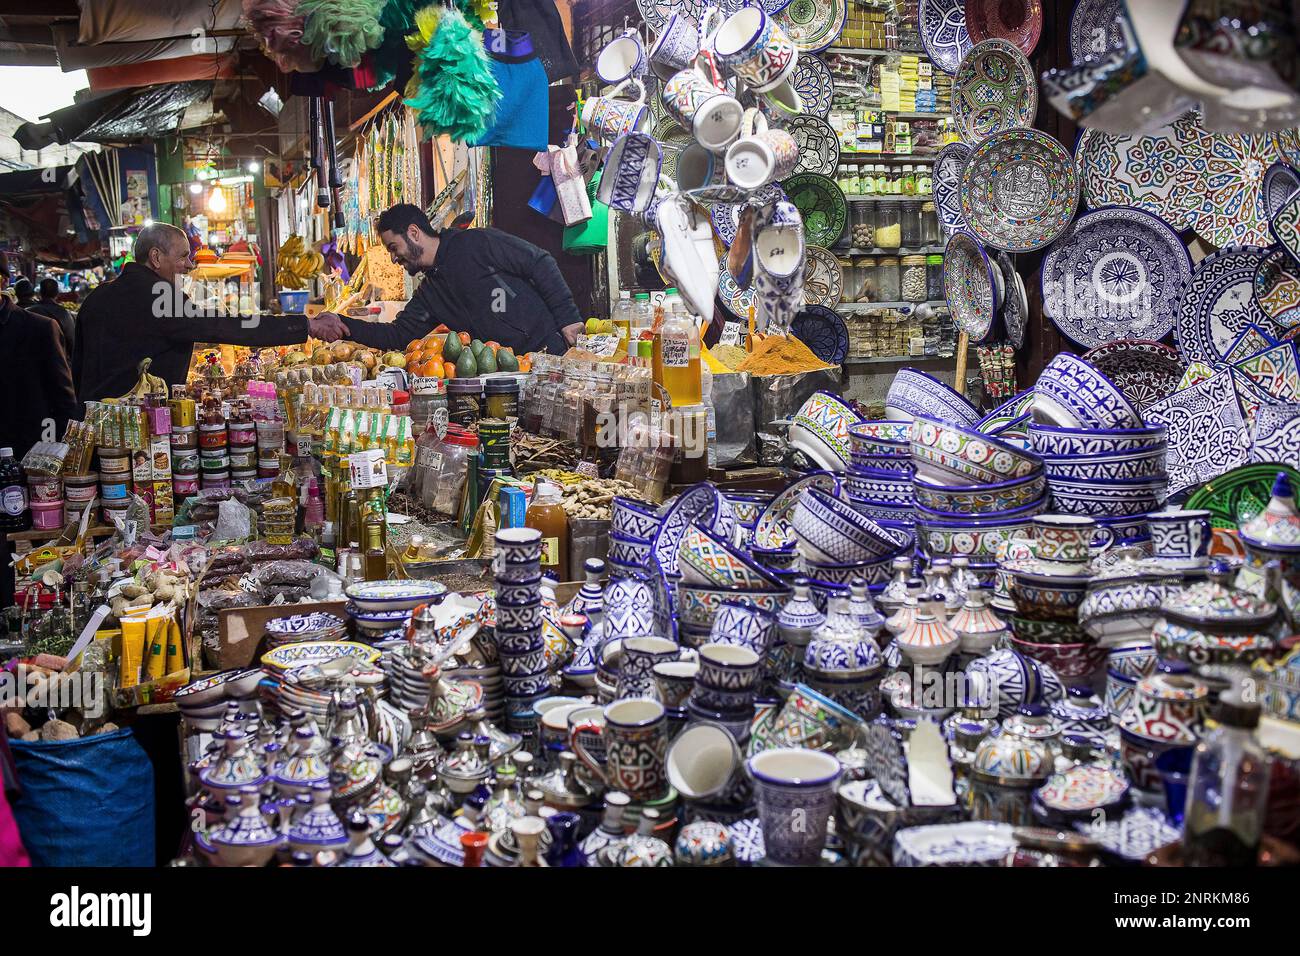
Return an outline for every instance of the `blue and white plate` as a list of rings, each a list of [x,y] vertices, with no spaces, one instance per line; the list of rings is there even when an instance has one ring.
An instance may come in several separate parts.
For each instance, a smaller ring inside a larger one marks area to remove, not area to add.
[[[966,229],[966,220],[961,208],[960,195],[962,171],[971,153],[970,147],[963,143],[952,143],[942,148],[936,158],[933,170],[933,196],[940,225],[947,236]]]
[[[1256,302],[1254,293],[1255,273],[1270,250],[1260,246],[1247,245],[1226,247],[1205,257],[1195,267],[1183,298],[1175,332],[1176,342],[1184,361],[1218,362],[1224,357],[1242,332],[1253,323],[1269,331],[1273,325]]]
[[[924,866],[962,867],[977,866],[998,866],[1017,846],[1010,824],[976,821],[959,822],[901,829],[894,835],[893,862],[895,866],[919,867]]]
[[[1075,828],[1080,832],[1095,840],[1104,850],[1124,860],[1135,863],[1143,861],[1153,853],[1180,840],[1182,831],[1170,824],[1161,810],[1150,807],[1135,807],[1118,820],[1108,821],[1097,827],[1092,820],[1076,823]]]
[[[1267,217],[1271,220],[1282,208],[1285,203],[1300,190],[1300,172],[1284,160],[1277,160],[1265,172],[1262,187],[1262,197]]]
[[[356,583],[345,589],[345,593],[361,612],[408,610],[430,601],[448,590],[443,583],[432,581],[372,581]]]
[[[1096,58],[1123,44],[1121,21],[1125,0],[1078,0],[1071,17],[1069,37],[1072,56],[1077,64],[1089,58]]]
[[[810,53],[799,57],[796,67],[791,77],[791,83],[800,96],[803,108],[803,115],[826,118],[830,113],[834,91],[834,82],[830,69],[821,58]]]
[[[365,644],[347,641],[330,641],[326,642],[304,642],[285,645],[268,652],[259,659],[262,666],[268,670],[282,672],[308,665],[319,665],[344,656],[351,656],[371,666],[375,665],[381,655],[379,651]]]
[[[842,363],[847,356],[849,345],[848,330],[842,317],[832,309],[820,304],[808,304],[800,311],[792,322],[791,330],[796,337],[806,345],[824,362],[835,365]]]
[[[1175,328],[1187,284],[1191,281],[1192,265],[1188,250],[1175,231],[1154,214],[1127,207],[1107,207],[1082,215],[1046,253],[1042,266],[1043,310],[1066,337],[1089,349],[1121,338],[1161,340]]]
[[[799,159],[794,169],[795,173],[811,172],[829,176],[835,176],[841,154],[838,135],[826,120],[819,116],[801,114],[790,119],[783,127],[795,140],[799,150]]]
[[[925,50],[936,67],[949,74],[955,74],[962,59],[973,45],[966,24],[964,0],[920,0],[919,13],[919,28]]]

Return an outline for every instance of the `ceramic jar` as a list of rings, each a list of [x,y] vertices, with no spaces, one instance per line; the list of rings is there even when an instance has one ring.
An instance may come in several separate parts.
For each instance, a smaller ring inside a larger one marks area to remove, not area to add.
[[[981,588],[973,588],[968,591],[962,608],[946,623],[958,636],[960,653],[972,657],[980,656],[991,650],[1009,633],[1008,627],[988,605],[989,593]]]
[[[1008,823],[1019,826],[1029,825],[1032,821],[1031,808],[1031,792],[1045,782],[1054,770],[1053,754],[1045,741],[1005,727],[1001,733],[986,738],[979,745],[971,768],[970,797],[972,819]]]
[[[939,617],[942,605],[939,600],[928,600],[923,598],[915,620],[904,630],[896,635],[895,642],[909,661],[915,665],[935,667],[943,663],[957,648],[960,642],[959,635]]]
[[[834,802],[834,786],[842,771],[834,755],[795,748],[777,748],[752,756],[746,765],[753,781],[768,861],[781,865],[812,866],[819,862],[826,839],[826,829]]]
[[[1145,792],[1159,793],[1163,783],[1154,762],[1163,754],[1173,749],[1193,747],[1199,738],[1207,707],[1208,687],[1183,672],[1168,673],[1163,671],[1137,681],[1129,706],[1120,717],[1121,755],[1134,786]]]
[[[241,787],[238,797],[238,811],[208,832],[200,847],[207,845],[207,852],[214,865],[225,867],[260,867],[269,862],[286,838],[264,816],[259,805],[259,789],[254,786]]]
[[[1068,827],[1075,823],[1089,823],[1095,819],[1098,811],[1108,815],[1118,815],[1128,800],[1129,783],[1122,771],[1106,763],[1087,763],[1071,767],[1063,772],[1054,774],[1033,794],[1032,807],[1036,819],[1049,826]]]
[[[864,719],[871,719],[881,711],[880,682],[884,669],[881,654],[874,640],[861,629],[853,614],[850,600],[843,597],[831,598],[827,620],[814,634],[805,651],[804,672],[810,686]]]
[[[712,821],[696,821],[682,826],[673,847],[677,866],[718,867],[735,866],[735,859],[732,851],[730,831],[723,824]]]

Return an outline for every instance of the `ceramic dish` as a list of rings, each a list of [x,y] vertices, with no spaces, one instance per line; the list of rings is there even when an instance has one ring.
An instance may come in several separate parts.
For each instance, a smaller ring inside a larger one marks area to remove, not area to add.
[[[943,231],[949,235],[968,228],[961,206],[961,182],[962,172],[972,150],[965,143],[950,143],[942,148],[936,157],[933,168],[932,181],[933,196],[937,215]]]
[[[947,242],[943,261],[945,295],[955,324],[959,330],[967,333],[972,343],[982,342],[989,336],[998,308],[998,292],[993,271],[996,267],[991,261],[979,241],[969,232],[955,232]]]
[[[1265,173],[1262,190],[1266,216],[1271,220],[1282,208],[1284,204],[1300,190],[1300,171],[1283,159],[1272,163]]]
[[[804,301],[806,305],[832,307],[841,301],[843,290],[843,271],[838,259],[830,250],[819,246],[807,246],[805,252],[804,293]],[[838,364],[843,360],[842,356],[832,364]],[[847,352],[847,340],[845,346]]]
[[[818,52],[832,45],[844,29],[848,11],[848,0],[793,0],[774,16],[774,20],[780,24],[800,52],[806,54]]]
[[[848,330],[842,317],[823,303],[806,305],[792,321],[791,330],[796,337],[807,346],[824,362],[835,365],[841,364],[848,355],[849,341]]]
[[[701,483],[684,490],[665,512],[653,542],[653,555],[662,573],[672,575],[678,574],[678,556],[681,543],[692,523],[696,522],[725,538],[730,538],[735,523],[730,507],[716,487],[706,483]]]
[[[802,115],[791,118],[783,127],[794,138],[799,150],[799,159],[795,167],[794,173],[815,173],[833,177],[839,164],[840,150],[838,135],[825,119],[816,115]]]
[[[446,591],[447,587],[438,581],[373,581],[356,583],[345,589],[345,594],[362,612],[400,610],[412,609],[420,604],[429,602]]]
[[[1091,58],[1099,57],[1123,44],[1124,36],[1121,21],[1125,0],[1078,0],[1072,13],[1069,32],[1070,48],[1074,60],[1079,63]]]
[[[1285,248],[1275,248],[1262,259],[1256,269],[1253,289],[1254,301],[1267,318],[1282,329],[1289,329],[1300,325],[1300,264]]]
[[[841,494],[840,480],[830,472],[817,472],[797,480],[780,492],[764,510],[755,525],[751,539],[755,547],[772,550],[782,550],[793,546],[795,538],[791,517],[801,495],[807,488],[816,488],[832,494]]]
[[[973,45],[967,28],[964,0],[919,0],[919,28],[924,48],[935,67],[949,74],[955,74],[962,59]]]
[[[1124,338],[1103,344],[1085,353],[1083,357],[1109,378],[1139,410],[1152,403],[1166,397],[1178,388],[1184,371],[1178,352],[1169,346],[1157,341]]]
[[[798,209],[802,217],[807,245],[829,247],[835,244],[844,230],[847,222],[847,202],[835,179],[816,173],[798,173],[785,180],[782,186],[790,200]]]
[[[919,415],[928,416],[947,422],[972,428],[981,417],[974,405],[950,386],[929,374],[907,366],[896,373],[885,400],[886,417],[894,421],[909,421]]]
[[[380,652],[365,644],[347,641],[332,641],[328,642],[308,642],[286,645],[267,652],[258,660],[266,670],[282,672],[308,665],[318,665],[345,656],[350,656],[368,665],[375,665],[380,657]]]
[[[830,69],[820,57],[810,54],[799,56],[793,75],[790,79],[791,84],[798,93],[803,106],[803,116],[792,118],[791,125],[801,118],[806,119],[819,118],[823,120],[830,114],[834,91],[834,81]],[[786,129],[793,134],[793,129],[787,124]],[[821,172],[825,170],[810,170]]]
[[[1196,265],[1184,296],[1174,333],[1179,351],[1185,362],[1200,361],[1211,363],[1220,361],[1241,335],[1252,324],[1269,330],[1273,324],[1255,301],[1255,274],[1270,250],[1261,246],[1247,245],[1221,249],[1206,256]]]
[[[1151,425],[1135,429],[1098,429],[1054,426],[1032,422],[1028,428],[1032,451],[1043,456],[1066,457],[1087,457],[1162,447],[1166,444],[1168,431],[1164,425]]]
[[[1070,154],[1050,135],[1031,129],[1013,129],[994,134],[976,145],[963,169],[961,185],[961,210],[970,230],[985,244],[1013,252],[1031,251],[1050,244],[1068,227],[1074,216],[1078,198],[1077,174]]]
[[[1192,227],[1191,207],[1197,199],[1193,185],[1181,172],[1202,154],[1205,136],[1197,127],[1194,114],[1187,114],[1173,122],[1144,135],[1119,135],[1092,129],[1084,130],[1076,147],[1075,154],[1083,196],[1089,207],[1095,209],[1111,205],[1134,208],[1156,215],[1176,230],[1182,231]]]
[[[1202,153],[1184,165],[1180,175],[1186,180],[1195,198],[1190,214],[1193,228],[1205,241],[1218,248],[1242,244],[1264,245],[1270,242],[1269,224],[1265,214],[1264,177],[1269,167],[1282,157],[1276,137],[1268,134],[1248,135],[1206,133]]]
[[[1008,129],[1030,127],[1037,110],[1037,79],[1025,55],[1012,43],[1003,39],[993,38],[977,43],[963,58],[953,81],[952,98],[953,120],[963,140],[972,146],[989,136]]]
[[[965,7],[968,32],[972,41],[976,44],[991,38],[1000,38],[1013,44],[1026,56],[1032,53],[1038,43],[1041,32],[1043,15],[1041,0],[967,0]]]
[[[998,250],[996,262],[1003,276],[1006,290],[1003,300],[1002,318],[1008,340],[1014,348],[1021,348],[1024,343],[1026,329],[1029,316],[1029,308],[1027,294],[1023,279],[1015,269],[1014,265],[1007,253]]]
[[[1001,866],[1004,860],[1015,851],[1017,845],[1011,824],[971,821],[957,823],[930,825],[899,830],[894,836],[893,865],[901,867],[939,866],[944,867],[988,867]]]
[[[918,476],[935,484],[972,483],[994,483],[1027,476],[1042,469],[1042,460],[1036,455],[979,432],[923,416],[915,418],[912,431],[912,453]]]
[[[1141,428],[1144,424],[1142,416],[1132,405],[1119,388],[1091,364],[1069,353],[1059,353],[1044,367],[1035,386],[1034,417],[1038,423],[1073,428],[1124,429]]]

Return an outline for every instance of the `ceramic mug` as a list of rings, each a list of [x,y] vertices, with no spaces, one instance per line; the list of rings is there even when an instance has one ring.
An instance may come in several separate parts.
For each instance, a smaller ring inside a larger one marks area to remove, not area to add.
[[[703,188],[717,182],[717,164],[715,154],[697,142],[692,141],[682,149],[678,156],[675,169],[675,179],[678,190],[683,192]]]
[[[683,128],[691,132],[698,143],[713,152],[723,152],[739,135],[744,115],[744,109],[736,98],[725,92],[712,57],[703,50],[691,66],[678,72],[663,85],[662,97],[665,107]]]
[[[596,58],[595,71],[600,80],[609,85],[617,84],[630,77],[643,75],[646,65],[646,52],[640,37],[636,31],[629,29],[606,46]]]
[[[814,866],[819,863],[825,842],[827,825],[834,802],[834,786],[843,771],[838,759],[827,753],[796,748],[777,748],[757,754],[749,759],[747,768],[752,778],[767,857],[773,863],[796,866]]]
[[[1067,515],[1044,515],[1033,518],[1033,552],[1038,559],[1066,564],[1086,564],[1094,553],[1093,544],[1099,535],[1104,541],[1099,550],[1103,551],[1113,543],[1114,537],[1110,529],[1099,527],[1094,519],[1088,517]]]
[[[682,649],[672,641],[661,637],[644,635],[624,638],[621,647],[622,652],[616,694],[619,699],[638,697],[658,699],[658,689],[653,669],[656,664],[678,660]]]
[[[725,165],[728,177],[732,183],[745,189],[757,189],[769,183],[787,178],[793,171],[799,160],[799,146],[790,134],[783,130],[768,128],[767,120],[756,108],[746,110],[740,139],[729,147],[726,154]]]
[[[667,789],[666,756],[668,739],[665,707],[658,701],[637,698],[616,701],[603,709],[604,725],[600,728],[593,722],[582,722],[570,727],[570,747],[585,766],[609,788],[623,791],[635,802],[646,802],[661,797]],[[596,756],[585,746],[583,731],[600,735],[607,755],[606,763],[602,765]]]
[[[655,663],[652,670],[659,693],[659,697],[669,710],[684,708],[694,686],[695,678],[699,668],[698,661],[670,660]]]
[[[649,53],[650,67],[661,80],[667,80],[675,73],[690,66],[699,52],[700,46],[699,29],[693,21],[679,13],[674,13],[665,24],[662,32],[651,46]]]
[[[699,648],[700,668],[696,678],[697,685],[716,691],[753,693],[760,675],[762,659],[755,651],[748,647],[734,644],[710,643]]]
[[[1171,508],[1147,514],[1146,519],[1150,528],[1153,554],[1156,559],[1189,569],[1207,564],[1209,550],[1213,535],[1210,512],[1206,510],[1193,510]]]
[[[602,733],[605,724],[604,705],[590,705],[566,711],[567,738],[570,751],[577,753],[577,744],[580,742],[590,756],[603,767],[607,761],[607,753]]]
[[[712,38],[712,48],[722,63],[748,83],[755,92],[762,93],[775,87],[791,76],[797,64],[798,51],[794,43],[781,26],[761,8],[756,6],[745,6],[733,13],[721,24]]]
[[[582,123],[588,131],[606,140],[614,140],[631,132],[648,132],[652,119],[649,108],[645,104],[645,86],[637,78],[628,78],[619,83],[609,94],[588,99],[583,106],[581,114]],[[635,100],[619,99],[620,94],[634,84],[640,92]]]
[[[674,739],[667,753],[666,766],[669,782],[685,800],[706,800],[717,797],[727,791],[743,765],[741,753],[735,739],[727,729],[717,724],[703,722],[690,725]]]
[[[764,657],[775,642],[777,634],[777,623],[775,615],[739,600],[724,600],[715,615],[710,633],[709,642],[717,644],[733,644],[747,647]]]
[[[535,707],[540,716],[539,728],[541,751],[544,756],[557,746],[561,749],[569,749],[569,715],[576,711],[589,709],[589,705],[581,701],[556,706],[543,710],[539,707]]]
[[[647,208],[661,182],[662,150],[658,142],[647,133],[630,132],[618,138],[607,156],[604,170],[597,189],[597,199],[612,208],[625,212],[641,212]]]

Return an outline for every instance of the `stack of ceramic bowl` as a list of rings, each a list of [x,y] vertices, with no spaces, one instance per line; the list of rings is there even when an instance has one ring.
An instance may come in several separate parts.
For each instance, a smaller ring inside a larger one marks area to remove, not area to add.
[[[751,554],[757,562],[789,584],[800,574],[796,566],[800,558],[795,548],[796,538],[792,522],[793,513],[803,492],[809,488],[818,488],[831,494],[842,495],[844,491],[841,480],[837,475],[823,471],[814,472],[797,479],[780,491],[763,510],[748,537]]]
[[[973,429],[982,418],[974,405],[951,387],[927,373],[908,367],[898,371],[888,391],[885,402],[886,417],[891,421],[910,422],[920,415]]]
[[[782,592],[786,586],[773,573],[760,565],[742,549],[731,544],[719,534],[698,523],[692,523],[682,538],[678,554],[678,565],[681,575],[678,593],[690,589],[692,593],[723,594],[721,602],[733,598],[743,601],[751,594],[765,596]],[[697,646],[708,642],[713,624],[712,613],[707,626],[695,622],[695,618],[678,620],[677,631],[680,642],[692,646]],[[762,601],[753,604],[771,612],[775,608],[763,606],[771,602]]]
[[[271,619],[265,624],[266,649],[270,650],[288,644],[310,641],[332,641],[346,637],[347,625],[343,619],[327,612],[312,612],[307,614],[297,613]]]
[[[852,505],[865,515],[874,519],[902,524],[911,524],[914,520],[914,498],[911,480],[913,468],[910,453],[910,427],[909,423],[884,420],[863,422],[850,428],[851,463],[843,483]]]
[[[377,665],[380,651],[362,643],[350,641],[321,641],[287,644],[262,654],[260,661],[266,679],[261,682],[262,700],[283,714],[301,709],[322,723],[329,717],[333,688],[343,682],[350,682],[361,688],[374,688],[376,694],[386,693],[387,680],[384,673]]]
[[[350,600],[346,610],[356,626],[357,636],[370,641],[378,641],[405,629],[414,608],[431,602],[447,592],[446,585],[436,581],[403,580],[399,581],[369,581],[353,583],[345,591]]]
[[[692,722],[708,722],[725,727],[742,747],[747,742],[754,715],[754,702],[762,671],[762,658],[751,648],[739,645],[708,643],[699,648],[699,665],[687,706],[688,719]]]
[[[1122,391],[1092,364],[1064,352],[1045,366],[1034,389],[1033,422],[1028,426],[1031,447],[1043,460],[1055,512],[1093,517],[1119,541],[1145,539],[1149,534],[1143,515],[1160,509],[1167,492],[1166,457],[1166,429],[1162,426],[1148,427]]]
[[[806,455],[818,467],[841,473],[849,466],[851,458],[850,428],[862,421],[861,417],[843,398],[824,391],[818,391],[808,398],[793,418],[788,432],[789,444]]]
[[[225,671],[191,682],[176,692],[173,698],[181,713],[188,731],[198,733],[210,733],[217,730],[222,718],[231,702],[256,701],[258,686],[264,676],[262,668]]]
[[[722,495],[729,504],[737,526],[743,529],[740,540],[747,540],[765,509],[776,495],[764,492],[725,491]]]
[[[653,550],[653,540],[660,527],[660,518],[656,508],[648,504],[627,497],[617,497],[613,500],[608,558],[612,575],[649,569]]]
[[[1026,389],[1002,404],[979,420],[974,427],[979,432],[995,437],[1004,442],[1023,448],[1030,448],[1028,429],[1033,420],[1032,412],[1034,396],[1034,389]]]
[[[911,551],[914,542],[911,532],[903,526],[891,526],[872,520],[843,498],[815,487],[803,491],[795,505],[791,521],[800,558],[799,568],[814,584],[814,593],[818,590],[817,583],[831,585],[838,591],[855,579],[864,579],[869,585],[880,587],[888,582],[894,557]]]
[[[911,425],[911,451],[915,469],[913,480],[916,502],[918,545],[932,559],[967,558],[973,573],[983,576],[995,570],[999,547],[1027,531],[1033,518],[1047,509],[1046,482],[1041,459],[1029,451],[964,426],[947,423],[933,417],[917,416]]]
[[[542,542],[541,531],[529,528],[511,528],[498,531],[495,537],[495,637],[506,694],[506,728],[530,741],[536,734],[537,716],[534,704],[550,693],[552,681],[546,662],[546,645],[542,634],[541,575],[540,561]]]

